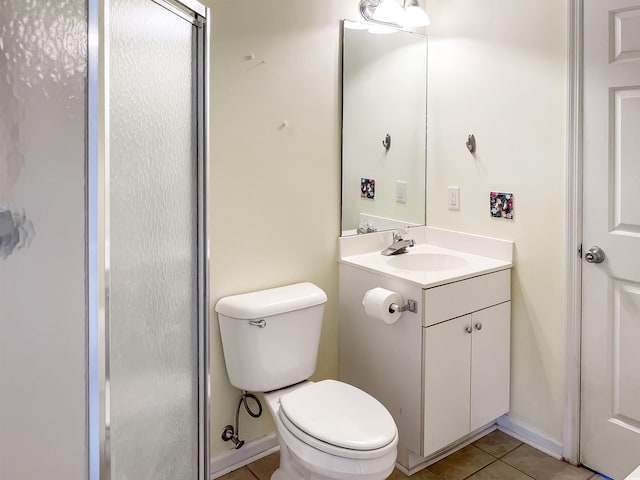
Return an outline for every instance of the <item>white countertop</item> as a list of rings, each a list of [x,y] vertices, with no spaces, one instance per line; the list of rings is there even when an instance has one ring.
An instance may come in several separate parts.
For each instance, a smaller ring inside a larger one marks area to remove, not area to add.
[[[423,243],[410,247],[407,253],[390,256],[384,256],[378,251],[345,256],[339,259],[340,263],[350,265],[370,271],[406,280],[423,288],[430,288],[476,276],[510,268],[513,266],[511,262]],[[397,264],[412,265],[412,259],[417,266],[422,259],[419,257],[432,255],[436,265],[434,269],[418,270],[403,268]]]

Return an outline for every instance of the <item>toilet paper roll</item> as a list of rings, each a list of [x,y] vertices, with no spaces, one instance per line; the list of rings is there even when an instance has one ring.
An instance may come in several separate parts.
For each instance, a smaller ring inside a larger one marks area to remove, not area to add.
[[[394,303],[402,307],[402,297],[397,293],[383,288],[377,287],[367,291],[364,296],[362,303],[364,307],[366,314],[371,317],[381,320],[388,324],[394,324],[400,317],[402,312],[390,312],[390,305]]]

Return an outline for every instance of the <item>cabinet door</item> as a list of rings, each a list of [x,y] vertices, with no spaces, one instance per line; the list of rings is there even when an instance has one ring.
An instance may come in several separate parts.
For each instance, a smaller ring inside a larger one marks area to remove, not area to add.
[[[471,327],[472,315],[468,315],[428,327],[423,329],[424,345],[424,439],[423,457],[428,455],[469,433],[470,403],[470,371],[471,335],[467,330]]]
[[[471,413],[470,430],[472,431],[488,423],[509,411],[510,361],[510,311],[511,301],[476,312],[472,314],[473,331],[471,357]]]

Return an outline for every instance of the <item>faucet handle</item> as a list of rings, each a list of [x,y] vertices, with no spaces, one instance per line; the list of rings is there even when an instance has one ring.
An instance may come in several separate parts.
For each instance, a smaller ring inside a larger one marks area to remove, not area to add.
[[[393,241],[396,242],[401,241],[405,239],[408,233],[407,231],[407,227],[402,227],[398,229],[398,231],[393,233]]]

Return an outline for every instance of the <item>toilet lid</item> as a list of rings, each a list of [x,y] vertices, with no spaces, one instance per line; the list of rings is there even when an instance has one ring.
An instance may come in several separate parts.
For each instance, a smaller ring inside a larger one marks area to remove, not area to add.
[[[325,380],[294,391],[280,398],[280,409],[295,426],[307,434],[321,441],[340,447],[355,450],[372,450],[384,447],[395,439],[397,432],[395,422],[385,407],[377,400],[365,392],[345,383],[332,380]]]

